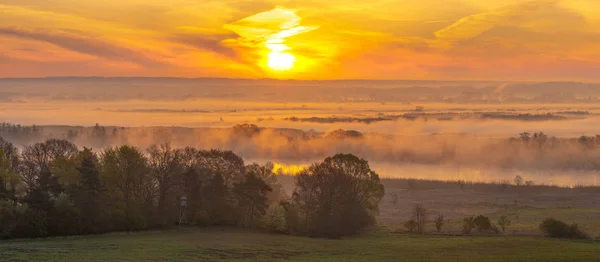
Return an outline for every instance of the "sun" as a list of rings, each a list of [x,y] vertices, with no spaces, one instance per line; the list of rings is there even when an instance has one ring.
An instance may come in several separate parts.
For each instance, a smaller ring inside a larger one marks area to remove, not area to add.
[[[284,71],[292,69],[296,60],[296,58],[292,55],[288,53],[273,51],[275,52],[272,52],[268,53],[267,60],[267,66],[272,69],[278,71]]]

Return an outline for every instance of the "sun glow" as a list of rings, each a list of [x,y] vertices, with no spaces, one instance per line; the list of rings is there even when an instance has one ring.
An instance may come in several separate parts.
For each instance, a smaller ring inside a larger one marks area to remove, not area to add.
[[[296,59],[292,54],[274,51],[267,54],[267,66],[272,69],[275,70],[280,71],[284,71],[292,69],[296,60]]]
[[[320,26],[311,26],[301,25],[302,18],[297,15],[295,11],[278,7],[271,10],[255,14],[231,23],[224,25],[224,28],[234,32],[238,35],[238,39],[231,39],[229,43],[236,43],[240,45],[254,49],[259,58],[255,62],[261,67],[267,71],[274,71],[303,70],[306,65],[306,57],[301,55],[297,58],[293,51],[293,45],[289,45],[289,42],[294,43],[290,38],[316,30]],[[295,42],[297,47],[298,42]]]

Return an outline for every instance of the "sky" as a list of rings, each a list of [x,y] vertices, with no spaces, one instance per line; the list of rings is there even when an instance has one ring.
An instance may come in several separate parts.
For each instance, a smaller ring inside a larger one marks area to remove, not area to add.
[[[345,0],[168,0],[0,0],[0,77],[93,76],[152,76],[308,79],[412,79],[475,80],[600,81],[600,0]]]

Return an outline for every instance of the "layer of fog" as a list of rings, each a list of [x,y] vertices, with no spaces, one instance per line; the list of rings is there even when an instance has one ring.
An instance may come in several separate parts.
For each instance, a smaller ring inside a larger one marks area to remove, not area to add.
[[[592,132],[598,124],[598,119],[591,119],[536,123],[508,121],[413,121],[403,120],[395,123],[326,125],[318,124],[307,126],[301,122],[303,129],[264,128],[248,125],[231,128],[136,127],[132,128],[110,127],[89,127],[43,126],[33,133],[4,130],[0,135],[21,147],[50,138],[69,139],[81,147],[90,147],[100,152],[105,147],[127,144],[144,149],[153,144],[169,143],[180,148],[189,146],[204,149],[214,149],[231,150],[240,155],[249,162],[271,161],[286,164],[309,164],[337,153],[351,153],[367,159],[384,177],[403,177],[427,179],[491,181],[510,180],[519,173],[526,179],[545,184],[576,185],[595,185],[600,166],[600,141],[595,141],[591,147],[567,138],[558,138],[552,145],[524,144],[520,142],[509,142],[509,135],[499,136],[483,135],[501,131],[514,136],[527,131],[542,131],[551,136],[561,132],[568,133],[574,130]],[[349,132],[329,132],[336,127],[361,131],[362,135]],[[326,130],[326,132],[310,131],[306,128]],[[286,122],[280,122],[275,126],[284,127]]]

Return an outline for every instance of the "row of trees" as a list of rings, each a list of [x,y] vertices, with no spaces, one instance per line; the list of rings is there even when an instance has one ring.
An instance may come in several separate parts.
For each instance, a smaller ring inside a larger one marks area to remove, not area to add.
[[[271,164],[260,165],[256,164],[246,165],[242,158],[230,151],[200,150],[194,148],[174,149],[168,145],[152,146],[144,151],[127,145],[109,148],[97,154],[88,148],[80,150],[69,141],[53,139],[31,145],[20,150],[0,137],[0,237],[4,238],[67,235],[139,230],[172,226],[178,221],[180,198],[185,195],[188,200],[185,215],[189,224],[252,227],[264,225],[278,232],[335,237],[354,233],[373,223],[378,204],[384,194],[378,175],[372,171],[366,161],[355,156],[340,154],[313,165],[297,177],[296,190],[289,198],[278,183]]]
[[[503,215],[496,221],[497,227],[487,216],[480,215],[463,218],[462,233],[470,236],[475,228],[478,233],[491,234],[498,234],[506,231],[507,227],[511,225],[511,221],[507,216]],[[580,229],[577,223],[569,225],[562,221],[551,218],[546,218],[538,227],[546,236],[556,238],[577,238],[582,239],[589,238],[588,234]],[[408,233],[425,234],[425,227],[428,222],[429,214],[428,210],[422,204],[418,204],[413,207],[412,219],[404,223],[404,227],[410,232]],[[433,221],[435,223],[436,231],[440,233],[445,223],[443,214],[438,214]]]

